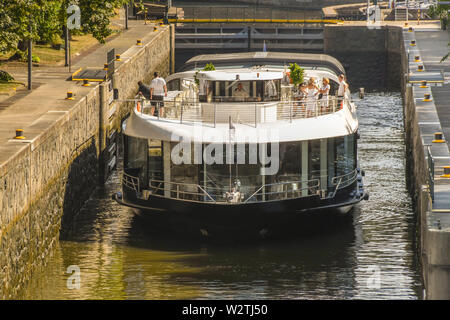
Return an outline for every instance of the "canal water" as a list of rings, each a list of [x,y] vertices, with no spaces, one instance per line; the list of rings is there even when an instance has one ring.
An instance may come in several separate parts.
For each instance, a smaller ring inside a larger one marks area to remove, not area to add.
[[[366,172],[365,184],[371,199],[362,203],[351,212],[349,219],[334,229],[311,236],[288,240],[240,245],[218,245],[188,242],[170,234],[150,228],[128,208],[122,207],[111,200],[111,194],[120,189],[118,172],[111,176],[106,185],[92,196],[74,222],[70,235],[61,240],[48,264],[36,272],[21,298],[30,299],[323,299],[421,299],[423,292],[416,249],[415,220],[405,181],[405,152],[401,97],[397,94],[369,94],[358,105],[361,138],[359,144],[360,165]],[[73,278],[79,274],[79,287]]]

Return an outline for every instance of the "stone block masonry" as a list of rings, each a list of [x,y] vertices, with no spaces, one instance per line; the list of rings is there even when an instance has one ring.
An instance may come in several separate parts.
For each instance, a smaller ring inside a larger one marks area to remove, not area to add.
[[[21,100],[9,108],[16,108],[18,114],[7,110],[0,114],[0,191],[0,299],[10,299],[19,297],[22,289],[26,286],[35,269],[44,266],[58,242],[61,233],[70,232],[71,221],[94,190],[97,185],[104,166],[102,155],[108,146],[108,138],[112,130],[119,130],[120,119],[128,113],[131,106],[127,104],[109,103],[109,94],[108,83],[103,83],[92,87],[79,89],[74,102],[52,99],[51,95],[65,96],[66,92],[55,84],[55,90],[50,83],[41,87],[31,94],[29,99]],[[119,89],[120,99],[133,97],[137,90],[137,80],[149,80],[153,72],[157,70],[166,75],[170,70],[173,28],[166,26],[159,28],[147,42],[142,35],[144,46],[134,46],[120,55],[123,61],[118,63],[114,77],[114,86]],[[14,132],[8,128],[7,122],[17,118],[28,125],[22,126],[27,140],[13,140]],[[33,103],[32,94],[43,97],[48,94],[50,106],[45,106],[42,112],[36,112],[24,102]]]

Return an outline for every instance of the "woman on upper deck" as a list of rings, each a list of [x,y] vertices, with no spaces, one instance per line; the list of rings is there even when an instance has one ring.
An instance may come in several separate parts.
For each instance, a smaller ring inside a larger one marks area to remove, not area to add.
[[[328,78],[324,77],[322,80],[322,85],[319,91],[321,103],[322,111],[326,111],[326,110],[328,107],[328,98],[330,89],[329,80]]]
[[[319,89],[315,83],[315,78],[311,77],[308,82],[308,84],[304,91],[306,94],[306,99],[307,103],[306,104],[307,108],[307,112],[309,116],[313,114],[314,113],[317,102],[317,98],[319,93]]]

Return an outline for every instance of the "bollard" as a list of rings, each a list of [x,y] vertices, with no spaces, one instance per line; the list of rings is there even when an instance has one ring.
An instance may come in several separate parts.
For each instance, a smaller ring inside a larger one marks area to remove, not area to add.
[[[416,62],[420,62],[420,57],[421,56],[417,55],[416,54],[414,62],[415,61]]]
[[[408,26],[408,22],[405,22],[404,25],[406,28]]]
[[[422,82],[421,80],[421,84],[420,88],[428,88],[427,83],[427,81],[423,80]]]
[[[435,132],[434,135],[434,140],[431,141],[434,143],[444,143],[445,141],[443,137],[443,133],[441,132]]]
[[[142,44],[142,40],[141,39],[137,39],[136,45],[141,46]]]
[[[90,86],[89,80],[87,79],[83,79],[83,85],[82,86],[86,87]]]
[[[424,66],[422,65],[418,65],[418,67],[417,71],[421,72],[424,71]]]
[[[413,28],[411,27],[409,27],[408,32],[413,32]]]
[[[158,31],[158,28],[155,26],[153,29],[154,32]]]
[[[69,91],[68,90],[66,98],[64,99],[69,100],[74,100],[74,96],[73,92]]]
[[[416,40],[411,40],[410,42],[410,46],[416,46]]]
[[[443,168],[444,170],[444,174],[440,177],[449,178],[450,178],[450,166],[444,166]]]
[[[25,139],[25,135],[24,137],[23,134],[24,130],[22,129],[16,129],[16,137],[15,135],[14,139]]]
[[[104,70],[108,70],[108,65],[106,62],[104,65]]]
[[[432,101],[431,96],[431,94],[429,93],[425,93],[424,96],[423,102],[424,100],[424,102],[428,102]]]
[[[364,90],[365,92],[364,88],[359,88],[359,97],[360,99],[364,99],[364,92],[365,94]]]
[[[120,54],[116,54],[115,62],[116,61],[121,61],[121,58]]]

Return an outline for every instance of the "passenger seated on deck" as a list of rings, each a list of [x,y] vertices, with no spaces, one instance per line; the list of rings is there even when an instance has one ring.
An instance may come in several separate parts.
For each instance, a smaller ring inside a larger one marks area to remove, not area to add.
[[[236,89],[234,90],[233,97],[235,97],[244,99],[249,97],[249,95],[244,89],[242,83],[239,83]]]

